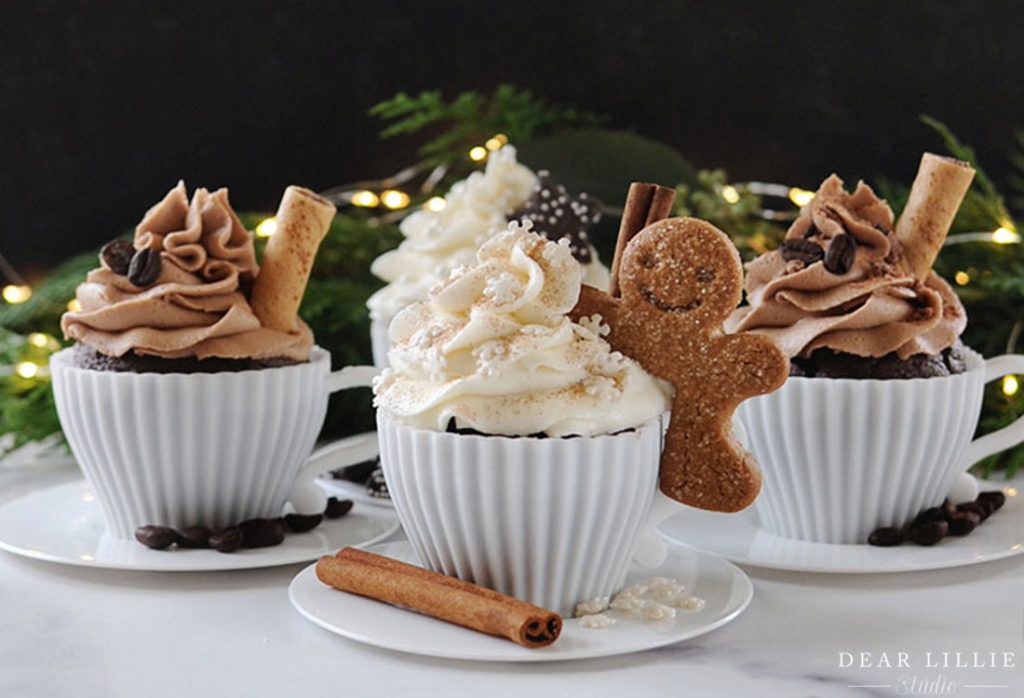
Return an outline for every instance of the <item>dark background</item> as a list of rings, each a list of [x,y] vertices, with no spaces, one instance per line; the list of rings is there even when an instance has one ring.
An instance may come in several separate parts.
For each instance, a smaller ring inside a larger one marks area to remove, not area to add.
[[[181,177],[191,186],[229,186],[238,209],[273,209],[284,186],[293,182],[319,189],[358,178],[388,174],[413,160],[410,141],[378,142],[379,123],[365,114],[368,107],[400,90],[443,89],[447,95],[510,81],[551,99],[611,115],[611,124],[670,142],[698,167],[725,167],[735,181],[754,178],[812,187],[833,169],[848,179],[884,174],[909,182],[922,150],[942,148],[934,134],[917,120],[922,111],[945,121],[976,150],[997,182],[1006,175],[1014,128],[1024,126],[1024,3],[856,2],[832,3],[730,2],[521,2],[307,3],[277,2],[3,2],[0,17],[0,249],[30,281],[70,253],[90,248],[128,228]]]

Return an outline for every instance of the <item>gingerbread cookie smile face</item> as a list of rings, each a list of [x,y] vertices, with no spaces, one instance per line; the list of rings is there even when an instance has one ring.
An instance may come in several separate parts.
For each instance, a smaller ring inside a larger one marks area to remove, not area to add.
[[[626,246],[620,271],[623,302],[632,305],[646,304],[657,311],[683,317],[696,324],[716,321],[732,312],[742,297],[742,271],[738,254],[730,243],[723,245],[722,234],[713,228],[689,224],[693,219],[676,218],[650,226],[637,237],[638,244]]]

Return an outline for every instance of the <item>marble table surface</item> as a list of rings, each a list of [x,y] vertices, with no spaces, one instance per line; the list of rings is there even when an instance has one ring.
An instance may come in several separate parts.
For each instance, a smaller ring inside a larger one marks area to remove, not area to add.
[[[728,626],[693,641],[630,656],[556,664],[512,665],[421,658],[368,647],[331,634],[302,618],[290,605],[285,590],[302,565],[252,571],[165,574],[81,569],[35,561],[0,552],[0,695],[4,698],[73,696],[79,698],[202,696],[489,696],[731,696],[882,696],[905,695],[1024,696],[1024,556],[965,568],[918,573],[871,575],[826,575],[747,569],[756,590],[748,611]],[[0,501],[69,477],[69,465],[26,463],[0,460]],[[993,652],[1012,667],[957,668],[959,664],[989,663]],[[843,652],[852,654],[858,665],[846,669]],[[928,667],[928,651],[933,665],[948,657],[949,667]],[[868,667],[860,668],[861,653],[869,653]],[[897,668],[901,651],[910,667]]]

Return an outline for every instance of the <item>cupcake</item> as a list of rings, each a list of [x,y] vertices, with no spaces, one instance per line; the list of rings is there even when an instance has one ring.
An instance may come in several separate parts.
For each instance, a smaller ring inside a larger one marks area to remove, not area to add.
[[[100,267],[90,272],[76,291],[78,310],[65,313],[60,322],[66,339],[75,340],[74,365],[90,370],[159,373],[183,373],[235,371],[296,364],[308,361],[314,343],[312,331],[297,317],[292,326],[280,329],[263,324],[251,304],[251,295],[259,272],[252,233],[246,230],[230,205],[226,188],[211,193],[200,187],[189,201],[184,183],[180,183],[146,213],[135,229],[134,243],[119,239],[107,244],[100,253]]]
[[[791,359],[791,377],[778,392],[743,403],[737,414],[764,472],[763,493],[756,504],[764,529],[791,538],[828,543],[864,543],[875,528],[907,525],[920,511],[941,504],[967,468],[984,456],[1013,444],[1007,435],[970,444],[978,420],[985,382],[1009,371],[1009,363],[986,364],[980,355],[963,346],[960,338],[967,321],[965,310],[950,285],[931,269],[974,173],[966,163],[925,153],[906,207],[897,221],[887,203],[862,182],[849,194],[835,175],[827,178],[790,228],[780,248],[760,256],[747,266],[747,305],[735,311],[726,327],[734,333],[755,333],[773,339]]]
[[[334,215],[334,205],[308,190],[289,186],[277,215],[278,231],[268,244],[261,265],[257,265],[252,236],[231,208],[226,190],[196,190],[190,202],[182,183],[146,213],[136,229],[133,244],[121,239],[102,248],[99,265],[76,290],[79,308],[61,318],[65,336],[77,344],[54,355],[51,366],[58,415],[72,451],[96,491],[112,535],[129,539],[139,526],[206,527],[215,531],[248,519],[279,516],[302,464],[309,455],[326,413],[330,356],[314,344],[312,332],[296,315],[316,250]],[[315,496],[300,505],[322,511],[322,501]]]
[[[553,240],[568,238],[573,255],[582,266],[585,283],[605,289],[608,283],[608,270],[600,261],[587,234],[601,216],[601,203],[583,194],[573,197],[545,171],[536,174],[516,160],[516,151],[511,145],[490,154],[485,170],[453,185],[445,200],[445,206],[437,211],[422,209],[402,220],[401,231],[406,238],[400,246],[376,259],[371,268],[373,273],[388,284],[368,299],[375,363],[380,366],[387,366],[388,326],[395,315],[407,305],[427,300],[431,288],[446,279],[451,270],[474,261],[477,249],[492,235],[504,229],[509,220],[531,220],[535,231]]]
[[[903,244],[896,238],[892,208],[861,181],[851,194],[835,174],[826,179],[788,231],[780,248],[759,257],[747,266],[746,286],[748,305],[731,316],[727,329],[734,332],[755,332],[772,338],[791,358],[791,375],[812,377],[877,379],[922,378],[951,375],[966,370],[963,347],[959,339],[967,320],[964,308],[949,284],[929,269],[920,280],[902,259]]]
[[[566,239],[556,243],[532,231],[532,222],[513,222],[478,248],[474,264],[458,267],[430,291],[429,300],[404,307],[390,323],[390,365],[374,384],[382,463],[393,501],[414,549],[426,566],[566,613],[581,599],[608,595],[622,584],[637,535],[654,498],[670,388],[609,346],[601,322],[574,323],[568,316],[578,299],[584,272]]]

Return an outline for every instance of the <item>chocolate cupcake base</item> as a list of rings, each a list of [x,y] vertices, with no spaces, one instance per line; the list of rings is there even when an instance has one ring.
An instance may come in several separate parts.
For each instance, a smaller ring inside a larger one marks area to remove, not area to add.
[[[943,377],[962,373],[968,370],[964,345],[959,341],[950,348],[937,355],[918,354],[901,360],[894,352],[879,358],[864,357],[823,349],[816,350],[810,357],[797,357],[791,360],[790,376],[861,379],[879,379],[883,380]]]
[[[273,357],[265,359],[233,359],[214,357],[203,359],[192,357],[169,359],[129,352],[119,357],[106,355],[89,346],[78,343],[74,349],[73,362],[76,367],[88,370],[139,373],[208,373],[235,372],[287,366],[303,363],[286,357]]]

